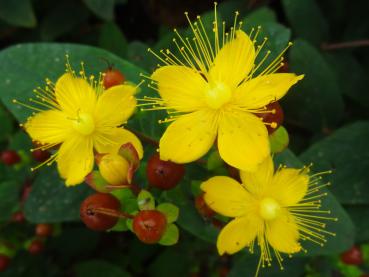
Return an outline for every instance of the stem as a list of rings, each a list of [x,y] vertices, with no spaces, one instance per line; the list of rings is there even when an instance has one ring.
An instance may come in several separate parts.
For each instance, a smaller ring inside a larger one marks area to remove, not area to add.
[[[124,212],[111,209],[103,208],[99,207],[101,208],[93,208],[89,209],[91,212],[101,214],[124,219],[128,219],[126,218],[133,219],[134,217],[134,216]]]
[[[125,127],[125,129],[126,129],[132,132],[133,133],[142,140],[145,141],[154,146],[157,147],[159,146],[159,142],[147,136],[146,135],[131,129],[129,129]]]
[[[369,46],[369,39],[363,39],[365,40],[347,41],[349,42],[333,43],[332,44],[324,43],[320,47],[324,50],[329,50],[342,49],[356,47]]]

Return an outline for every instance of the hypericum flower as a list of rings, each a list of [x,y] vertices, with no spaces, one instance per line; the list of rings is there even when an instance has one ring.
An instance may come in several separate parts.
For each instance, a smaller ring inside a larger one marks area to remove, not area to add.
[[[299,240],[309,240],[322,246],[326,241],[325,234],[336,235],[325,230],[326,225],[323,220],[338,220],[327,215],[330,211],[321,210],[321,198],[327,194],[319,190],[330,183],[320,185],[321,175],[328,172],[320,173],[308,176],[309,166],[298,169],[288,168],[280,166],[274,174],[273,159],[269,157],[261,164],[255,172],[241,172],[242,185],[230,177],[221,176],[213,177],[202,183],[201,188],[205,193],[204,198],[208,206],[218,213],[230,217],[234,217],[221,231],[217,240],[217,248],[220,255],[225,253],[233,254],[248,246],[253,253],[255,240],[260,249],[260,258],[256,274],[257,276],[260,266],[271,265],[273,253],[282,269],[282,258],[281,253],[293,254],[303,249]]]
[[[33,106],[13,101],[37,111],[27,121],[23,126],[34,141],[40,143],[43,150],[60,144],[59,150],[43,163],[50,165],[53,161],[57,162],[59,172],[62,178],[66,179],[66,186],[75,185],[81,183],[89,172],[93,169],[94,161],[94,150],[99,153],[116,153],[122,144],[129,142],[133,144],[142,158],[143,151],[141,143],[135,135],[119,126],[126,122],[134,111],[136,106],[135,94],[137,87],[127,84],[112,87],[104,92],[102,84],[102,74],[100,74],[99,80],[95,80],[94,76],[86,77],[83,65],[78,77],[72,69],[67,58],[67,71],[59,78],[55,84],[48,80],[45,88],[40,87],[34,91],[36,99],[29,99],[38,106]]]
[[[303,74],[299,76],[287,73],[275,73],[283,64],[283,55],[291,43],[267,67],[264,64],[271,52],[269,50],[257,65],[256,60],[266,42],[266,37],[261,44],[257,46],[257,39],[260,29],[252,29],[249,35],[241,30],[242,22],[237,23],[238,11],[235,17],[234,24],[229,33],[225,32],[225,22],[219,25],[215,3],[214,21],[212,34],[208,33],[199,15],[196,22],[191,22],[187,13],[185,13],[193,33],[193,38],[182,37],[175,29],[174,31],[178,38],[173,40],[178,50],[177,56],[169,49],[161,50],[159,55],[149,49],[164,65],[159,67],[150,77],[141,75],[153,81],[148,86],[157,90],[161,98],[145,97],[142,101],[148,102],[141,105],[153,105],[148,110],[167,110],[171,116],[160,122],[172,122],[160,140],[159,150],[161,159],[181,163],[192,162],[207,153],[217,138],[217,142],[220,155],[227,163],[242,170],[254,170],[270,153],[266,123],[276,128],[276,124],[263,122],[255,113],[275,112],[267,109],[266,105],[278,100],[284,96],[290,87],[303,78]]]

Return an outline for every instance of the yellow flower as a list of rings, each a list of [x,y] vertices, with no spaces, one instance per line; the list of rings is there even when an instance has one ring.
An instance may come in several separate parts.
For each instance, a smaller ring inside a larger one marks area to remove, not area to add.
[[[93,169],[94,161],[94,150],[99,153],[116,153],[122,144],[130,142],[134,145],[141,158],[143,153],[141,143],[135,135],[119,126],[126,122],[136,108],[136,100],[134,96],[137,87],[126,84],[115,86],[104,91],[102,84],[102,74],[98,81],[92,76],[86,77],[83,66],[79,76],[75,74],[68,61],[67,66],[67,72],[60,77],[55,84],[48,80],[45,89],[40,88],[34,90],[36,99],[30,99],[30,101],[39,105],[35,107],[20,103],[36,111],[23,126],[34,141],[42,144],[41,148],[46,149],[60,144],[59,150],[45,163],[49,165],[56,160],[60,176],[66,180],[66,185],[71,186],[81,183],[89,172]]]
[[[282,260],[281,253],[293,254],[303,249],[299,240],[308,240],[323,245],[326,241],[325,234],[335,235],[324,229],[326,225],[321,220],[338,220],[324,215],[331,212],[320,210],[321,202],[320,198],[327,194],[319,192],[321,188],[329,184],[319,185],[322,173],[308,176],[309,167],[297,169],[281,167],[274,173],[273,159],[269,157],[261,164],[255,172],[241,172],[242,185],[230,177],[221,176],[213,177],[202,183],[201,188],[205,193],[204,200],[217,213],[230,217],[234,217],[221,231],[217,240],[217,247],[220,255],[225,253],[233,254],[248,246],[253,253],[255,240],[260,249],[260,258],[256,276],[259,270],[260,266],[271,265],[272,252],[282,269]]]
[[[287,73],[274,73],[283,65],[282,56],[291,44],[272,62],[267,66],[263,66],[271,51],[266,52],[265,57],[258,57],[265,43],[266,39],[258,46],[257,39],[260,29],[252,29],[249,35],[241,30],[242,21],[237,25],[238,11],[235,17],[234,24],[229,33],[225,32],[225,22],[219,26],[215,4],[213,33],[207,33],[199,15],[194,23],[186,15],[193,32],[193,38],[184,38],[175,30],[177,38],[173,39],[179,54],[175,55],[170,49],[161,50],[159,55],[149,49],[164,65],[159,67],[150,77],[144,76],[152,81],[149,87],[157,90],[161,98],[145,97],[142,105],[153,105],[148,110],[167,110],[171,117],[160,122],[172,122],[160,140],[159,150],[161,159],[181,163],[192,162],[207,153],[217,139],[218,148],[222,159],[231,165],[242,170],[253,171],[270,154],[269,146],[268,133],[265,124],[269,124],[273,127],[277,123],[265,123],[254,113],[267,112],[266,105],[278,100],[284,96],[291,86],[303,78],[303,74],[299,76]],[[255,65],[257,57],[261,61]]]

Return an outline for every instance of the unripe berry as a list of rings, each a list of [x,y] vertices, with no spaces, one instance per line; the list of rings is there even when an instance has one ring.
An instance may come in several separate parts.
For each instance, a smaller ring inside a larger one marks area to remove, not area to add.
[[[125,80],[125,78],[123,74],[118,70],[111,67],[110,67],[103,73],[105,73],[103,81],[104,88],[107,89],[114,86],[123,84]]]
[[[21,158],[17,152],[13,150],[6,150],[2,152],[1,152],[0,156],[0,160],[5,164],[10,166],[19,163],[21,160]]]
[[[206,218],[210,218],[214,216],[215,214],[215,213],[206,203],[203,198],[204,194],[199,194],[195,199],[195,206],[197,210],[202,216]]]
[[[143,242],[149,244],[153,244],[158,242],[161,238],[165,232],[167,224],[166,218],[164,214],[158,211],[154,210],[143,210],[136,215],[133,220],[133,229],[137,237]]]
[[[359,247],[354,245],[352,248],[341,254],[341,261],[346,264],[351,265],[361,265],[363,262],[363,256],[360,248]]]
[[[155,154],[149,159],[146,170],[148,180],[151,185],[160,189],[167,190],[173,188],[180,182],[183,177],[185,173],[185,169],[184,165],[175,163],[168,161],[164,161],[160,160],[159,154]]]
[[[0,254],[0,272],[4,272],[8,267],[10,262],[10,257],[6,256],[7,255]]]
[[[50,158],[50,154],[49,152],[45,150],[38,149],[31,152],[31,153],[34,160],[38,162],[44,162]]]
[[[127,177],[129,168],[129,164],[128,161],[121,156],[117,154],[107,154],[101,157],[98,165],[101,176],[110,184],[113,185],[122,185],[127,183]]]
[[[262,113],[256,113],[255,115],[263,119],[263,122],[267,124],[265,124],[269,134],[271,134],[283,123],[284,115],[282,108],[278,102],[274,102],[270,104],[269,103],[266,107],[266,111],[268,112]]]
[[[35,230],[35,232],[36,236],[43,237],[47,237],[52,235],[53,231],[53,226],[50,224],[37,224]]]
[[[43,252],[44,248],[44,243],[42,241],[35,239],[37,240],[33,240],[30,245],[29,244],[28,250],[30,254],[34,255],[41,254],[39,253]]]
[[[103,231],[111,228],[118,222],[118,217],[113,216],[102,213],[104,210],[107,214],[110,211],[118,211],[121,207],[119,200],[110,194],[104,193],[97,193],[90,196],[83,201],[80,207],[80,217],[87,227],[93,230],[98,231]]]

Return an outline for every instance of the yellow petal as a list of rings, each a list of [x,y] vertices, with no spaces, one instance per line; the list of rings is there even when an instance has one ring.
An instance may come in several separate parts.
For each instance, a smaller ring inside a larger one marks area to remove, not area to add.
[[[284,211],[280,216],[275,219],[271,221],[267,221],[266,228],[266,237],[270,245],[275,249],[280,252],[287,253],[295,253],[300,251],[301,247],[298,242],[299,238],[299,234],[298,227],[295,221],[293,216],[286,211]]]
[[[213,144],[216,136],[216,114],[209,110],[201,110],[189,114],[183,115],[178,119],[171,123],[160,140],[159,148],[160,152],[160,156],[162,160],[169,160],[178,163],[186,163],[194,161],[206,154]]]
[[[268,104],[276,101],[283,97],[291,87],[304,77],[304,75],[297,75],[290,73],[277,73],[275,74],[265,75],[254,78],[244,83],[238,87],[235,93],[234,100],[237,105],[251,109],[257,109],[263,107]]]
[[[250,39],[243,31],[240,30],[236,32],[236,38],[224,46],[215,57],[213,66],[210,70],[210,81],[215,82],[221,82],[226,84],[232,89],[234,89],[244,80],[251,70],[253,66],[255,58],[255,51],[253,42]]]
[[[225,112],[219,122],[218,141],[218,147],[220,155],[226,163],[241,170],[250,171],[254,171],[257,167],[270,153],[268,135],[267,129],[259,118],[249,113],[240,111]]]
[[[263,196],[266,190],[270,185],[273,179],[274,170],[274,166],[272,158],[268,155],[267,158],[257,167],[256,171],[251,172],[249,171],[240,171],[240,176],[243,184],[251,194],[259,196]]]
[[[272,182],[272,186],[268,189],[270,194],[283,206],[289,206],[294,205],[300,201],[304,197],[308,190],[309,176],[300,172],[302,171],[298,169],[288,168],[283,168],[276,172]]]
[[[255,217],[251,216],[245,216],[243,217],[237,218],[228,223],[221,231],[218,237],[217,242],[217,248],[220,255],[222,255],[225,253],[229,254],[233,254],[239,251],[250,244],[254,240],[256,236],[258,231],[262,228],[262,222]]]
[[[158,90],[160,95],[167,106],[176,110],[184,112],[192,112],[204,106],[204,92],[208,89],[208,85],[204,78],[196,71],[188,67],[182,66],[164,66],[159,68],[152,74],[151,78],[158,82]]]
[[[233,217],[237,217],[241,216],[250,211],[253,206],[253,199],[243,186],[233,179],[229,177],[223,176],[217,176],[209,179],[201,184],[201,190],[205,191],[204,198],[207,205],[216,212],[225,216]]]
[[[62,142],[69,136],[73,129],[70,120],[68,120],[67,115],[59,111],[55,110],[47,110],[49,111],[40,112],[29,118],[24,127],[33,140],[41,143],[54,144],[58,144]]]
[[[79,184],[83,182],[86,175],[92,171],[94,162],[93,148],[93,144],[92,139],[84,136],[74,136],[64,142],[61,146],[58,152],[57,159],[56,159],[58,167],[59,172],[62,178],[66,179],[66,185],[71,186]]]
[[[131,132],[125,129],[121,128],[111,128],[107,129],[97,132],[94,136],[94,146],[98,153],[107,153],[116,154],[122,145],[128,143],[132,143],[136,150],[141,160],[143,156],[143,147],[139,139]]]
[[[134,96],[136,91],[136,87],[129,85],[117,85],[119,86],[114,86],[105,91],[98,99],[96,109],[96,114],[97,126],[101,126],[106,125],[115,127],[120,125],[127,121],[134,111],[136,106],[136,100]]]
[[[56,99],[60,106],[62,110],[69,114],[71,116],[75,117],[78,112],[93,113],[96,103],[96,93],[86,80],[82,78],[76,77],[69,73],[65,73],[60,77],[56,83],[55,88],[55,93]]]

